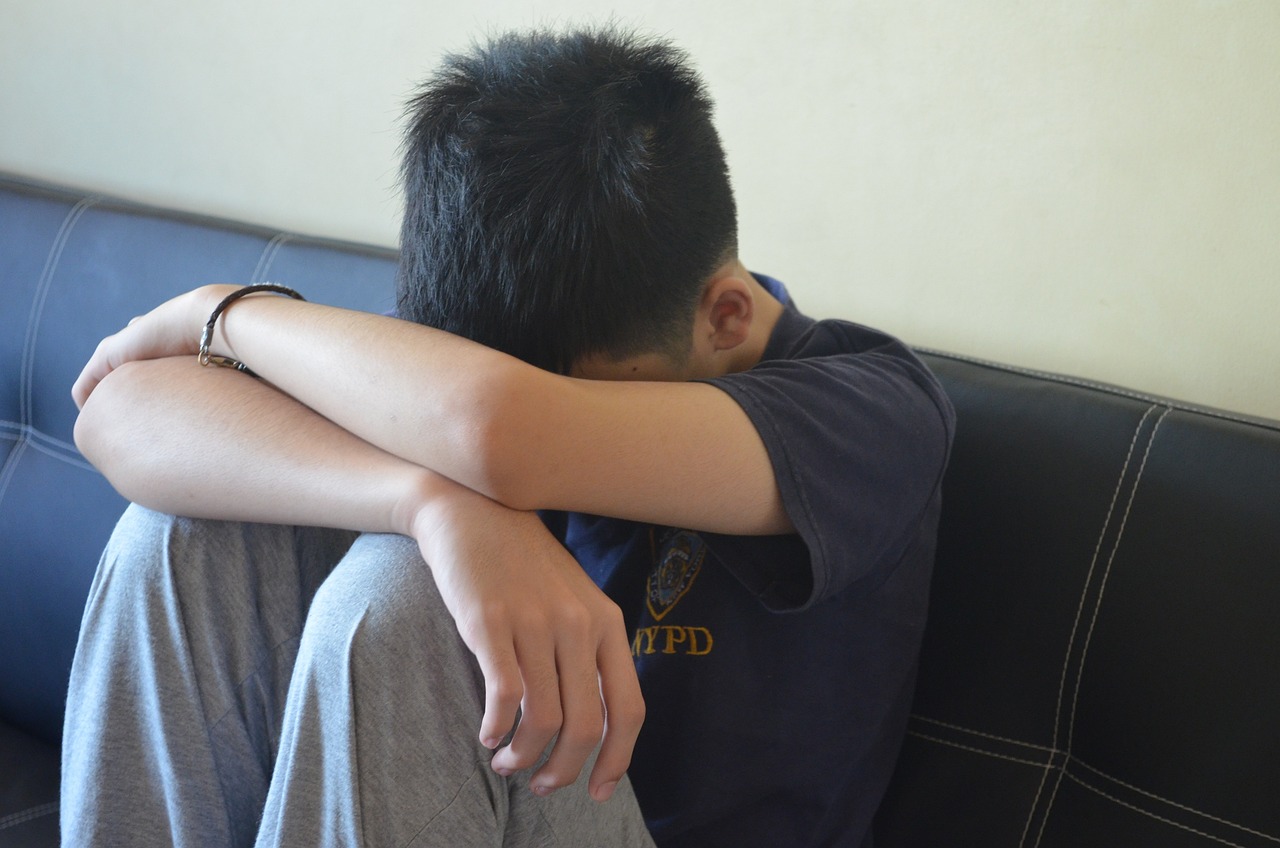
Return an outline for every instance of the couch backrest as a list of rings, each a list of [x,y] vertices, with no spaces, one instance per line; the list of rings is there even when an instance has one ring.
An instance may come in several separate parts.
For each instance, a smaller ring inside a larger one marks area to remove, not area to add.
[[[938,555],[914,713],[895,781],[879,816],[877,846],[1280,846],[1280,425],[1194,408],[1105,386],[941,355],[927,357],[957,407],[957,436],[945,486]]]
[[[0,175],[0,718],[53,742],[60,735],[65,688],[85,597],[102,548],[125,503],[73,447],[72,432],[76,411],[68,389],[98,341],[162,300],[203,283],[275,281],[293,285],[313,300],[359,309],[386,311],[394,306],[395,251],[294,236],[285,233],[66,192]]]

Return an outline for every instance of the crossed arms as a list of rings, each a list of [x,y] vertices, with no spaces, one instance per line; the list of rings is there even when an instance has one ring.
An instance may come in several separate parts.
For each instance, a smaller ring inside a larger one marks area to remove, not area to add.
[[[561,509],[724,533],[755,534],[790,531],[767,455],[751,421],[728,395],[705,383],[594,381],[553,375],[466,340],[406,322],[272,297],[247,297],[223,314],[214,351],[244,361],[264,378],[262,383],[224,369],[199,367],[194,356],[200,328],[217,301],[234,287],[210,286],[170,300],[102,342],[72,391],[81,409],[76,443],[126,497],[153,508],[200,517],[321,525],[409,535],[416,539],[464,639],[476,656],[487,684],[480,740],[493,749],[523,711],[516,735],[493,759],[493,768],[505,774],[533,765],[556,736],[551,756],[532,778],[533,790],[545,793],[573,782],[596,744],[602,745],[589,785],[593,797],[604,800],[626,769],[644,710],[619,609],[600,592],[530,510]]]

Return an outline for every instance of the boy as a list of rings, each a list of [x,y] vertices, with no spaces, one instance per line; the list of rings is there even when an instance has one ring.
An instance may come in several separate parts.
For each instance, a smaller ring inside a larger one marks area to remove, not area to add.
[[[657,845],[863,845],[906,726],[953,415],[935,380],[902,343],[865,327],[802,317],[779,282],[749,273],[738,258],[734,202],[708,99],[681,55],[666,45],[611,31],[506,36],[448,61],[414,102],[407,142],[398,321],[213,285],[171,300],[103,342],[76,384],[78,445],[125,496],[154,510],[216,521],[187,521],[133,507],[117,530],[92,589],[71,684],[64,751],[64,840],[190,844]],[[196,363],[244,364],[262,380]]]

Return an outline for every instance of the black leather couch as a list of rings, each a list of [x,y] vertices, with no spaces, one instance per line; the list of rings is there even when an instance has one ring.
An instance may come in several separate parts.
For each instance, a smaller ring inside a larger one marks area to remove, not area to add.
[[[1280,846],[1280,451],[1280,424],[1196,408],[1124,390],[940,354],[927,354],[956,404],[959,416],[916,705],[897,774],[876,825],[879,846]],[[321,301],[381,312],[392,307],[394,252],[138,206],[0,176],[0,846],[56,844],[58,749],[65,688],[83,602],[102,546],[124,503],[73,448],[71,382],[99,339],[165,297],[207,281],[282,281]]]

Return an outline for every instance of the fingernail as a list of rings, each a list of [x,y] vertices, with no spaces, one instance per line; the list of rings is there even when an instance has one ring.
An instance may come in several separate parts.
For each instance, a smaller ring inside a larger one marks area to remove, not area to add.
[[[612,795],[617,787],[617,781],[603,784],[595,791],[594,796],[595,800],[599,802],[607,801]]]
[[[536,785],[532,787],[532,791],[536,794],[542,797],[549,796],[554,791],[554,787],[545,785]]]
[[[508,768],[500,767],[495,767],[494,770],[497,774],[503,777],[509,777],[515,772]]]

